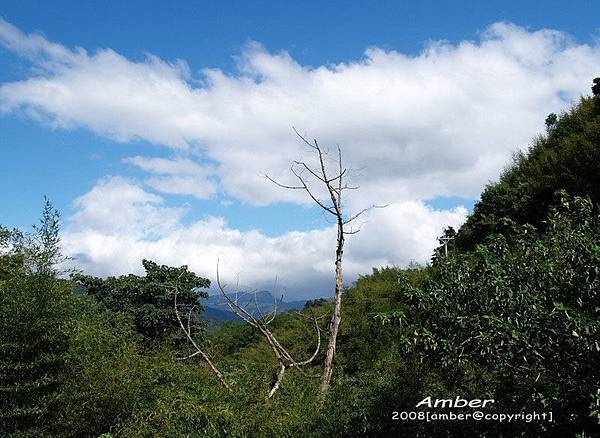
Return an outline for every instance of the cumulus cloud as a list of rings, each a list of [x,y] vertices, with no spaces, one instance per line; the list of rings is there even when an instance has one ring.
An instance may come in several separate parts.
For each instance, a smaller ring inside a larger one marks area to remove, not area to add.
[[[76,228],[91,229],[104,234],[111,234],[116,232],[136,238],[150,238],[163,235],[167,231],[176,227],[185,213],[185,209],[164,207],[164,201],[161,197],[143,190],[141,186],[133,181],[120,177],[109,177],[104,178],[89,192],[74,200],[73,204],[77,211],[70,219]]]
[[[229,272],[242,271],[247,280],[263,284],[279,274],[292,290],[305,295],[325,293],[320,287],[331,275],[331,253],[335,238],[332,228],[303,232],[290,232],[272,239],[257,231],[243,232],[230,228],[223,218],[211,218],[183,226],[184,208],[167,207],[163,197],[149,191],[148,187],[165,194],[186,194],[201,199],[219,196],[257,206],[282,201],[311,202],[301,193],[279,189],[260,176],[263,172],[287,183],[290,160],[311,157],[291,129],[291,125],[327,146],[342,145],[347,163],[361,170],[354,175],[362,188],[346,200],[351,211],[373,203],[389,203],[391,207],[375,212],[361,233],[349,240],[347,265],[350,276],[367,271],[373,266],[428,260],[437,235],[446,225],[458,226],[465,218],[466,210],[435,211],[423,202],[438,196],[476,197],[486,183],[495,177],[517,148],[525,147],[541,128],[548,112],[560,112],[587,90],[600,62],[600,46],[576,43],[569,35],[553,30],[530,31],[508,23],[494,23],[473,41],[431,42],[416,56],[373,47],[366,50],[363,58],[333,65],[305,66],[284,51],[273,53],[253,42],[238,56],[238,68],[233,73],[207,67],[196,76],[182,60],[168,61],[149,55],[142,61],[131,60],[108,48],[90,52],[52,42],[40,34],[26,34],[5,21],[0,21],[0,44],[28,60],[32,66],[30,77],[0,85],[0,112],[21,112],[61,130],[82,127],[119,142],[143,140],[165,147],[174,158],[131,157],[127,162],[149,173],[144,185],[118,177],[107,177],[75,202],[77,210],[67,231],[64,245],[92,272],[100,274],[126,272],[139,269],[139,260],[145,257],[172,264],[188,263],[205,276],[213,272],[217,256],[223,259]]]
[[[26,35],[6,22],[0,22],[0,40],[7,48],[32,59],[37,67],[29,78],[0,86],[0,108],[5,111],[25,110],[60,128],[81,126],[118,141],[142,139],[180,151],[200,153],[219,164],[217,174],[223,193],[252,204],[301,199],[293,193],[278,190],[260,179],[261,171],[283,177],[289,161],[305,155],[305,151],[290,130],[291,124],[327,145],[342,144],[348,162],[365,169],[360,179],[369,198],[381,203],[430,198],[441,195],[477,196],[483,185],[500,170],[515,149],[526,146],[543,124],[546,113],[563,109],[587,89],[600,64],[600,47],[576,43],[566,34],[551,30],[530,31],[511,24],[497,22],[480,35],[479,40],[456,43],[432,42],[416,56],[369,47],[362,59],[331,65],[311,67],[299,64],[288,52],[270,53],[258,44],[250,44],[238,58],[238,71],[231,73],[207,68],[195,79],[183,61],[166,61],[150,55],[143,61],[133,61],[107,48],[90,53],[56,44],[37,34]],[[163,182],[163,189],[174,186]]]
[[[133,181],[118,177],[109,177],[102,180],[89,192],[75,201],[78,211],[71,219],[63,235],[64,252],[74,255],[76,264],[87,272],[99,275],[141,272],[141,258],[148,258],[169,265],[187,264],[197,273],[214,279],[217,260],[220,259],[224,278],[232,282],[238,274],[244,283],[259,288],[269,288],[277,276],[288,297],[314,297],[331,295],[336,229],[332,227],[304,232],[289,232],[277,237],[269,237],[256,230],[244,232],[229,227],[223,218],[212,217],[186,225],[181,225],[182,210],[165,206],[162,198],[146,191]],[[418,201],[408,201],[376,212],[372,222],[367,222],[360,233],[349,239],[345,270],[348,282],[375,266],[405,264],[412,260],[427,262],[436,243],[435,236],[447,225],[458,226],[464,219],[467,210],[460,208],[450,211],[436,211]]]

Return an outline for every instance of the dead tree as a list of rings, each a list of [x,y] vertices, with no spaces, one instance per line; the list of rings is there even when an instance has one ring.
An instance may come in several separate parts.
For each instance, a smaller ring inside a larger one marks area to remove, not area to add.
[[[278,302],[275,301],[273,310],[265,314],[260,307],[257,301],[255,292],[240,292],[237,289],[233,296],[225,290],[225,286],[221,282],[218,264],[217,265],[217,282],[218,288],[225,300],[227,305],[232,312],[245,322],[257,330],[267,341],[273,352],[279,366],[279,370],[268,394],[267,399],[272,398],[282,382],[286,369],[295,368],[302,372],[301,368],[312,363],[318,354],[320,349],[321,341],[321,333],[317,317],[312,317],[314,324],[315,332],[317,339],[317,344],[313,353],[308,359],[301,361],[295,360],[289,352],[280,343],[268,327],[277,314]],[[248,307],[252,302],[254,305],[254,311]]]
[[[199,305],[194,305],[187,309],[187,320],[185,325],[182,319],[179,310],[180,306],[177,301],[178,291],[177,287],[171,287],[174,295],[174,306],[176,318],[188,341],[195,350],[195,352],[185,357],[179,358],[181,360],[186,360],[196,356],[200,355],[212,371],[217,377],[222,385],[228,389],[230,389],[229,385],[225,380],[223,375],[213,363],[210,358],[199,346],[192,336],[192,325],[191,323],[194,311]]]
[[[334,217],[337,228],[337,241],[335,255],[335,298],[334,307],[329,326],[329,339],[320,388],[322,397],[326,394],[329,388],[332,376],[338,331],[341,320],[341,307],[343,284],[342,264],[345,240],[345,236],[357,233],[361,228],[346,230],[346,226],[371,209],[386,207],[375,205],[363,209],[352,215],[347,216],[344,210],[343,195],[346,190],[357,190],[359,186],[351,186],[347,184],[348,170],[343,165],[341,148],[337,145],[336,173],[332,176],[325,162],[326,153],[319,144],[316,139],[311,142],[294,128],[295,132],[304,144],[308,146],[317,157],[318,163],[316,167],[312,167],[302,161],[293,161],[291,171],[298,181],[298,185],[289,185],[283,184],[266,175],[264,176],[278,186],[287,189],[305,191],[314,202],[327,213]],[[325,189],[327,199],[320,199],[315,185]]]

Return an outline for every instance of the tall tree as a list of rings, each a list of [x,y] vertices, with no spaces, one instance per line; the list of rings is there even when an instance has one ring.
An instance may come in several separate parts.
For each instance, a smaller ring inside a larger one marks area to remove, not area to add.
[[[337,338],[341,319],[341,312],[343,285],[343,272],[342,268],[345,239],[347,235],[356,234],[361,228],[346,230],[347,226],[370,209],[385,207],[374,205],[363,209],[352,215],[348,216],[345,210],[343,202],[343,194],[348,190],[355,190],[360,187],[348,185],[349,170],[343,164],[341,147],[337,146],[336,170],[332,174],[325,162],[326,153],[315,138],[312,143],[304,136],[294,129],[294,131],[305,145],[307,145],[316,156],[317,162],[316,166],[310,166],[303,161],[294,161],[291,167],[292,173],[298,181],[300,185],[292,185],[282,184],[265,174],[266,178],[278,186],[287,189],[305,191],[314,202],[323,210],[334,217],[337,229],[337,234],[335,256],[335,275],[334,306],[329,327],[329,337],[323,373],[320,388],[322,395],[326,394],[329,388],[333,371],[333,364],[336,351]],[[319,193],[324,191],[326,199],[321,199]]]
[[[107,307],[114,311],[123,311],[132,315],[137,329],[147,340],[168,338],[180,326],[173,310],[173,297],[171,291],[173,287],[177,288],[179,305],[194,306],[195,312],[200,312],[204,309],[198,303],[198,299],[208,297],[207,292],[199,289],[210,287],[210,280],[198,276],[193,272],[189,271],[187,266],[173,267],[158,264],[148,260],[143,260],[142,264],[146,272],[145,277],[132,274],[103,279],[91,276],[81,275],[74,276],[74,280],[85,289],[86,293],[94,296]]]
[[[0,430],[10,436],[47,436],[51,433],[52,420],[58,401],[58,393],[64,379],[64,363],[68,340],[68,330],[73,309],[73,303],[68,282],[56,278],[55,263],[62,258],[58,244],[59,227],[56,213],[46,198],[40,226],[32,238],[17,230],[9,231],[0,226]]]
[[[24,256],[25,265],[29,272],[47,276],[55,276],[63,274],[73,273],[73,269],[67,269],[63,267],[64,263],[70,260],[70,257],[63,255],[61,250],[60,227],[60,213],[54,206],[50,199],[45,196],[41,217],[38,225],[33,225],[33,233],[20,234],[16,247],[21,249]]]

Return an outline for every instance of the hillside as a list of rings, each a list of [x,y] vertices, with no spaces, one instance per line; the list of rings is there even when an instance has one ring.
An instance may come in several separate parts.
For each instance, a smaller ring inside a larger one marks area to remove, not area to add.
[[[462,250],[472,250],[477,243],[482,243],[489,234],[501,231],[501,218],[508,217],[520,224],[528,223],[538,227],[543,227],[549,206],[557,201],[556,192],[562,189],[573,196],[589,196],[595,206],[600,201],[600,108],[599,96],[585,97],[569,111],[558,117],[551,113],[546,120],[547,132],[537,138],[526,153],[519,152],[501,175],[498,182],[488,185],[475,205],[474,210],[460,230],[455,241],[456,247]]]

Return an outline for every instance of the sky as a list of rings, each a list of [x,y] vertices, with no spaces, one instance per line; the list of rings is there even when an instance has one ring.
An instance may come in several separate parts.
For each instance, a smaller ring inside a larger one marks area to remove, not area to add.
[[[561,113],[589,91],[592,79],[600,74],[600,4],[592,1],[385,2],[381,1],[305,2],[140,2],[43,2],[3,0],[0,13],[0,225],[27,228],[39,217],[44,194],[62,211],[62,248],[84,272],[101,276],[141,272],[143,257],[172,265],[188,264],[197,274],[213,278],[218,258],[224,278],[237,278],[252,287],[267,288],[277,276],[289,299],[332,295],[335,229],[327,215],[304,194],[279,188],[264,178],[264,173],[291,184],[290,163],[299,159],[312,163],[314,158],[294,133],[293,127],[333,152],[339,143],[357,189],[344,200],[348,215],[376,202],[389,207],[368,212],[360,233],[349,237],[344,260],[347,283],[376,267],[428,261],[444,227],[461,225],[487,183],[494,181],[516,151],[525,150],[544,129],[544,119],[549,112]]]

